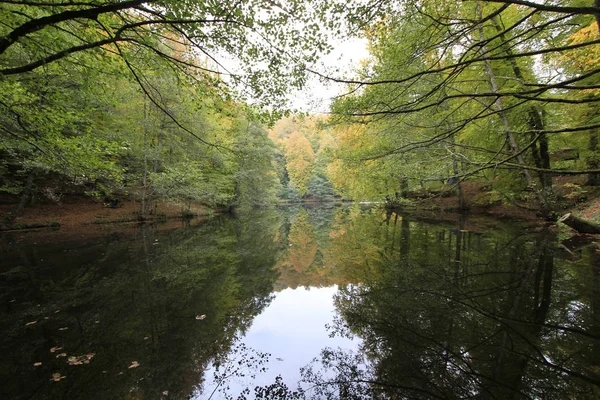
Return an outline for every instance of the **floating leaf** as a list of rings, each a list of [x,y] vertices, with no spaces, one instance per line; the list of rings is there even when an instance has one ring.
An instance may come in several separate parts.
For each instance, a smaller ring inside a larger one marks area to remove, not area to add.
[[[167,391],[163,391],[162,394],[162,396],[168,396],[169,392]]]
[[[58,346],[54,346],[56,347],[52,347],[50,350],[51,353],[56,353],[54,352],[58,351],[62,350],[62,347]]]
[[[60,331],[64,331],[70,329],[67,327],[63,327],[58,329]]]
[[[37,321],[33,321],[26,323],[25,327],[26,326],[30,326],[33,325],[37,323]]]
[[[52,380],[55,382],[59,382],[61,380],[66,378],[66,376],[61,376],[61,374],[57,372],[52,374]]]
[[[59,354],[55,357],[57,358],[66,357],[67,355],[67,353],[63,353],[65,352]]]
[[[34,367],[38,367],[42,365],[42,362],[37,362],[33,364]]]
[[[206,318],[206,315],[204,314],[202,315],[198,315],[196,316],[196,320],[202,320]]]
[[[135,362],[134,360],[128,368],[130,369],[139,367],[140,364],[136,361]]]
[[[68,364],[74,366],[74,365],[78,365],[89,364],[90,360],[95,356],[95,353],[89,353],[89,354],[78,356],[71,356],[67,361]]]

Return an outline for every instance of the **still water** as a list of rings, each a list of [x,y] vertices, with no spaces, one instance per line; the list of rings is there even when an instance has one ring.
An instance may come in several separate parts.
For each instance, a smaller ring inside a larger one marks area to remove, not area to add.
[[[280,210],[263,210],[183,224],[92,226],[82,231],[23,232],[0,235],[0,399],[200,399],[600,399],[600,254],[596,243],[561,242],[554,232],[508,223],[471,218],[450,217],[438,221],[355,207],[299,207]]]

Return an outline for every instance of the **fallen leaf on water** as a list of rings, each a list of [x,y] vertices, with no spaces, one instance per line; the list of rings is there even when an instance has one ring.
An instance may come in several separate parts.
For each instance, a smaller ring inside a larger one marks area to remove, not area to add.
[[[206,318],[206,315],[202,314],[204,315],[198,315],[196,316],[196,320],[202,320]]]
[[[67,361],[68,364],[73,366],[74,365],[83,365],[83,361],[78,358],[79,357],[71,356]]]
[[[95,353],[89,353],[89,354],[78,356],[72,356],[68,358],[67,363],[70,365],[78,365],[89,364],[90,360],[95,356]]]
[[[63,353],[65,352],[59,354],[55,357],[57,358],[66,357],[67,355],[67,353]]]
[[[55,382],[59,382],[61,380],[66,378],[66,376],[61,376],[61,374],[59,373],[53,373],[52,376],[52,380]]]
[[[58,346],[54,346],[56,347],[52,347],[50,350],[51,353],[55,353],[57,351],[62,350],[62,347]]]
[[[144,340],[148,340],[149,338],[147,335],[145,338],[144,336]]]
[[[131,365],[128,368],[130,369],[139,367],[140,364],[136,361],[133,361]]]
[[[60,310],[57,310],[56,309],[55,314],[60,312]]]
[[[64,331],[70,329],[67,327],[63,327],[58,329],[60,331]]]
[[[25,327],[26,326],[28,326],[33,325],[37,323],[37,321],[33,321],[26,323]]]
[[[42,365],[42,362],[37,362],[33,364],[34,367],[38,367]]]
[[[168,391],[163,391],[162,394],[162,396],[168,396],[169,391],[168,393]]]

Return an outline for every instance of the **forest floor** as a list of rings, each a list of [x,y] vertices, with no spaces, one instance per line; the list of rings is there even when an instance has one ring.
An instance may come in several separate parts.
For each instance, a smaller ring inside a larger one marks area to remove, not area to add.
[[[12,229],[26,229],[48,227],[62,227],[71,230],[84,225],[99,225],[119,223],[135,223],[140,222],[138,217],[140,209],[140,202],[124,202],[113,208],[107,207],[101,202],[84,197],[73,196],[65,199],[58,204],[54,203],[43,203],[27,206],[16,220]],[[181,205],[170,203],[158,203],[153,211],[146,221],[163,221],[177,218],[181,219],[183,210]],[[0,217],[3,221],[13,207],[11,203],[0,204]],[[192,206],[189,211],[193,215],[206,215],[209,211],[206,207],[198,206]]]
[[[512,202],[500,194],[488,191],[483,183],[475,182],[464,182],[463,187],[463,194],[469,207],[468,214],[472,216],[488,216],[496,219],[522,221],[533,224],[548,224],[548,220],[540,215],[533,202],[524,201]],[[554,189],[556,200],[553,208],[554,214],[552,219],[556,219],[566,213],[572,212],[582,218],[600,223],[600,187],[588,187],[584,185],[585,177],[554,177]],[[458,198],[455,190],[449,188],[427,198],[413,199],[413,207],[431,214],[438,213],[442,215],[458,211]]]

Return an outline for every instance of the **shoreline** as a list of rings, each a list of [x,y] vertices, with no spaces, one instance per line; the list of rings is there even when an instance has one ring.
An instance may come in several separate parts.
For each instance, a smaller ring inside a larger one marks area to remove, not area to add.
[[[7,232],[42,229],[47,228],[59,229],[93,225],[122,224],[163,222],[170,220],[192,218],[212,214],[213,210],[203,206],[193,205],[187,210],[179,204],[163,202],[157,204],[152,213],[142,220],[139,216],[140,202],[123,202],[119,207],[111,208],[99,202],[83,197],[75,197],[58,204],[39,204],[25,207],[20,215],[16,219],[12,227],[0,226],[0,232]],[[0,216],[3,220],[13,206],[12,204],[0,204]]]
[[[143,220],[139,218],[139,202],[131,201],[123,202],[119,207],[113,208],[107,207],[102,203],[89,198],[76,196],[68,199],[59,204],[38,204],[27,206],[16,220],[15,225],[9,228],[2,226],[0,232],[31,231],[43,229],[53,230],[78,229],[82,227],[114,225],[127,225],[143,223],[154,223],[181,220],[211,215],[217,211],[201,205],[192,205],[189,211],[180,204],[164,202],[157,203],[153,213]],[[457,201],[455,196],[416,200],[413,204],[388,206],[382,204],[370,203],[376,207],[383,207],[391,213],[408,214],[439,221],[454,221],[462,215],[468,219],[488,219],[503,222],[513,221],[538,226],[557,226],[555,221],[545,219],[535,210],[497,202],[486,204],[472,204],[468,211],[462,212],[456,208]],[[586,219],[594,220],[600,218],[600,198],[594,198],[569,208],[562,207],[556,210],[557,216],[571,211]],[[280,201],[275,207],[300,206],[329,206],[333,207],[355,203],[361,205],[365,203],[337,199],[330,201],[318,201],[311,199],[305,201],[294,202]],[[13,204],[5,203],[0,205],[0,217],[4,218],[12,208]]]

